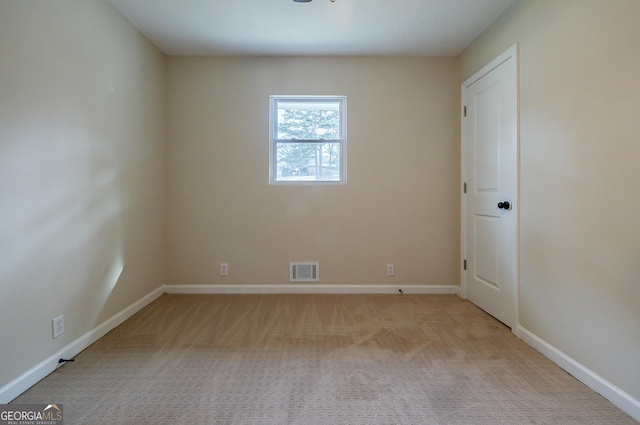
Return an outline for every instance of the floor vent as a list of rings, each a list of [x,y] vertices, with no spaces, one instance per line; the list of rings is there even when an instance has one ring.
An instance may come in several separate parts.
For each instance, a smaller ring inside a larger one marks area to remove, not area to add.
[[[318,272],[319,262],[290,262],[290,282],[312,282],[319,281]]]

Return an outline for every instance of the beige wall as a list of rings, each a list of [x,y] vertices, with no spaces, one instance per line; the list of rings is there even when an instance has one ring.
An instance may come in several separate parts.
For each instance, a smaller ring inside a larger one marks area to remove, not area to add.
[[[0,1],[0,388],[100,323],[163,284],[164,134],[164,57],[106,2],[90,0],[21,1]],[[66,331],[60,338],[52,340],[51,319],[64,313]]]
[[[460,56],[461,82],[514,43],[519,43],[520,61],[520,94],[521,200],[520,323],[524,327],[634,397],[640,399],[640,202],[638,184],[640,180],[640,103],[638,95],[640,91],[640,3],[636,0],[562,0],[523,0],[517,3]]]
[[[289,261],[320,261],[320,284],[458,285],[459,281],[459,144],[457,137],[458,74],[455,59],[367,58],[198,58],[169,57],[167,72],[167,138],[168,190],[167,195],[168,263],[167,284],[287,284]],[[268,176],[268,100],[270,95],[344,95],[348,96],[348,182],[340,186],[270,186]],[[219,277],[218,263],[229,262],[229,277]],[[396,277],[386,278],[385,263],[395,263]]]

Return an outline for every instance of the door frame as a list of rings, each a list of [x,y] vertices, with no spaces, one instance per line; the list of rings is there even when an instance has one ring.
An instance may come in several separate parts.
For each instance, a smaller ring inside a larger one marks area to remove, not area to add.
[[[515,258],[515,281],[513,291],[513,308],[514,314],[512,332],[516,333],[519,323],[520,256],[520,146],[519,81],[518,44],[515,44],[470,77],[461,86],[461,106],[460,117],[461,139],[461,262],[461,290],[460,295],[463,299],[467,299],[467,288],[466,273],[464,266],[467,244],[467,229],[466,225],[467,213],[467,206],[465,188],[465,183],[467,179],[467,152],[468,134],[465,123],[465,100],[467,89],[473,84],[511,58],[515,61],[513,80],[515,87],[514,112],[515,116],[514,131],[515,144],[514,151],[516,171],[515,193],[514,197],[517,207],[515,208],[516,218],[515,245],[516,249]]]

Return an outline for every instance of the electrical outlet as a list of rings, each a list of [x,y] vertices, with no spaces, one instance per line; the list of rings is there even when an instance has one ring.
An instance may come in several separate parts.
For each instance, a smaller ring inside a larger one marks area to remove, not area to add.
[[[221,263],[220,266],[220,275],[223,276],[228,276],[229,272],[228,267],[228,263]]]
[[[61,315],[51,320],[53,321],[52,322],[52,333],[53,339],[57,338],[58,337],[64,333],[64,317],[65,316]]]
[[[387,264],[386,267],[386,272],[387,276],[394,276],[394,264]]]

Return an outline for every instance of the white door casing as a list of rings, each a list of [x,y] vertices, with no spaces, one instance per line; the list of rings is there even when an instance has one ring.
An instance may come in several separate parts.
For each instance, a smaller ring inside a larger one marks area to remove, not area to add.
[[[518,118],[517,85],[517,46],[513,46],[462,84],[462,180],[463,184],[462,207],[462,250],[463,258],[462,295],[505,324],[513,329],[517,322],[518,250]]]

